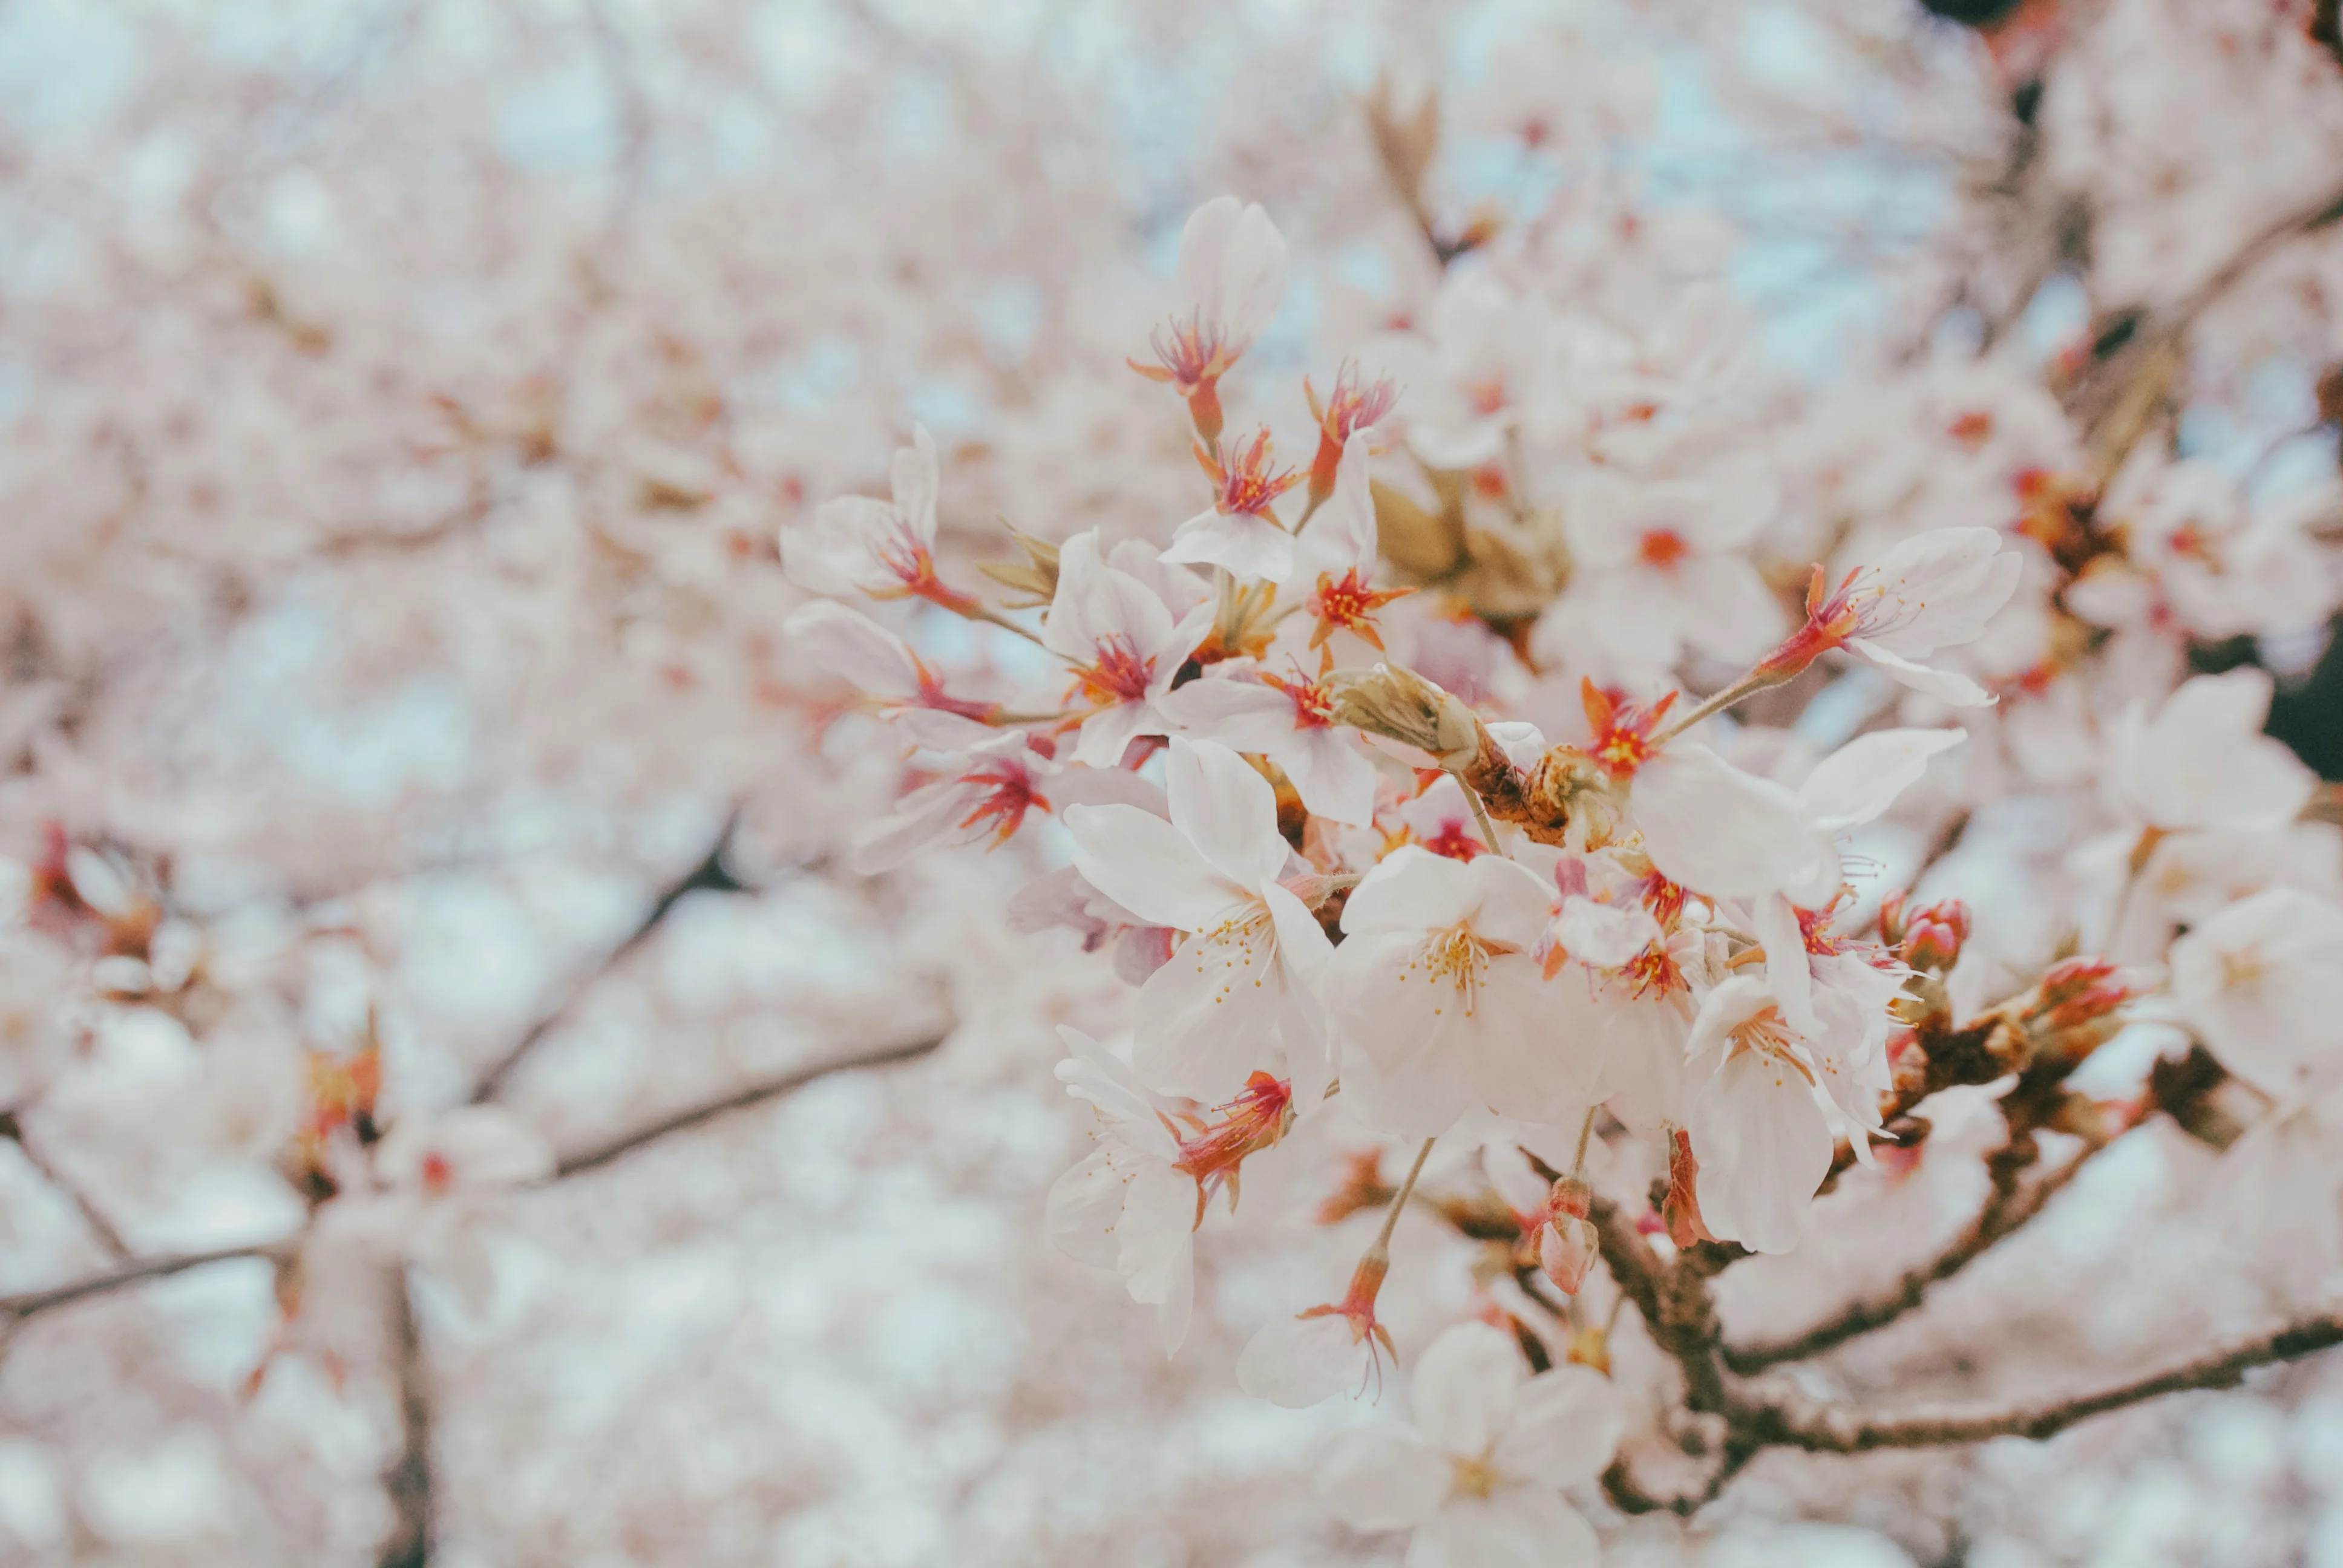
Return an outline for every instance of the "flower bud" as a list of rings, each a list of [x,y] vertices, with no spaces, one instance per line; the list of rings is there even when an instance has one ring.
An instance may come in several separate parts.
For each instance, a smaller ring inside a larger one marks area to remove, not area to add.
[[[1470,765],[1480,754],[1482,726],[1470,706],[1431,681],[1400,667],[1380,663],[1368,669],[1334,670],[1324,677],[1322,685],[1329,697],[1332,718],[1337,722],[1409,745],[1432,755],[1443,768],[1453,769]]]
[[[2079,1060],[2124,1027],[2121,1010],[2136,991],[2124,971],[2109,959],[2079,956],[2056,964],[2041,980],[2026,1011],[2026,1021],[2042,1049],[2052,1050],[2070,1060]]]
[[[1957,960],[1970,930],[1970,916],[1959,900],[1949,900],[1907,911],[1903,909],[1901,895],[1894,895],[1892,915],[1888,903],[1882,903],[1883,933],[1886,933],[1892,918],[1896,932],[1891,938],[1903,962],[1916,971],[1948,971]]]
[[[1543,1231],[1540,1241],[1540,1265],[1546,1277],[1565,1294],[1576,1295],[1599,1249],[1597,1231],[1588,1220],[1565,1213],[1557,1215]]]

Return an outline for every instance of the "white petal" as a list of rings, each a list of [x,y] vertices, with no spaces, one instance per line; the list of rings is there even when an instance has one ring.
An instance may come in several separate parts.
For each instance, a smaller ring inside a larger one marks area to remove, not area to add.
[[[1695,1101],[1691,1127],[1694,1151],[1701,1162],[1696,1186],[1703,1216],[1712,1232],[1761,1252],[1793,1251],[1803,1237],[1815,1192],[1831,1167],[1835,1142],[1828,1121],[1806,1079],[1796,1068],[1758,1051],[1744,1051],[1729,1059]]]
[[[1052,1241],[1068,1255],[1090,1266],[1111,1271],[1117,1271],[1121,1247],[1113,1231],[1122,1211],[1125,1181],[1108,1150],[1101,1148],[1057,1180],[1049,1191],[1046,1208],[1046,1229]]]
[[[1277,1052],[1287,990],[1268,922],[1262,921],[1251,942],[1192,934],[1148,978],[1141,991],[1133,1060],[1141,1078],[1154,1091],[1216,1104],[1234,1097],[1252,1070],[1270,1066]]]
[[[1346,937],[1328,964],[1324,985],[1329,1022],[1337,1042],[1343,1103],[1363,1124],[1378,1129],[1421,1138],[1443,1134],[1472,1103],[1470,1081],[1455,1068],[1469,1026],[1460,1005],[1433,1010],[1436,1002],[1455,1000],[1453,990],[1438,999],[1421,978],[1410,978],[1411,966],[1420,967],[1423,933],[1383,931]]]
[[[1780,894],[1773,892],[1755,900],[1753,930],[1765,954],[1765,986],[1779,1002],[1783,1017],[1802,1034],[1811,1037],[1821,1030],[1815,1014],[1810,959],[1796,910]]]
[[[1373,764],[1343,729],[1330,728],[1312,729],[1290,729],[1284,740],[1264,749],[1284,769],[1309,812],[1333,821],[1363,827],[1372,823],[1378,775]]]
[[[1166,792],[1172,821],[1214,869],[1241,887],[1253,890],[1274,880],[1291,849],[1278,831],[1275,792],[1265,778],[1234,751],[1218,742],[1173,739],[1166,768]]]
[[[1116,769],[1131,742],[1142,734],[1164,734],[1168,728],[1150,703],[1121,702],[1097,711],[1081,724],[1072,759],[1091,769]]]
[[[1803,907],[1823,908],[1835,893],[1842,875],[1837,853],[1828,836],[1809,824],[1799,799],[1783,785],[1735,769],[1704,746],[1679,740],[1644,765],[1634,782],[1630,804],[1652,861],[1669,879],[1711,897],[1745,898],[1779,890]]]
[[[1483,939],[1525,950],[1534,946],[1550,917],[1554,899],[1554,883],[1519,863],[1494,854],[1478,856],[1463,866],[1478,900],[1470,917],[1473,930]]]
[[[937,500],[940,485],[939,465],[934,443],[923,426],[914,425],[911,445],[897,450],[891,465],[892,494],[898,517],[908,525],[920,543],[932,547],[937,534]]]
[[[1878,818],[1902,792],[1926,774],[1929,759],[1966,740],[1966,730],[1903,729],[1870,732],[1848,742],[1817,765],[1798,793],[1817,826],[1833,832]]]
[[[1529,1374],[1520,1347],[1511,1336],[1486,1323],[1472,1320],[1448,1327],[1424,1350],[1414,1370],[1410,1393],[1414,1422],[1435,1449],[1448,1454],[1474,1459],[1487,1453],[1513,1420],[1518,1391]]]
[[[1236,1368],[1239,1385],[1246,1393],[1285,1408],[1305,1408],[1340,1393],[1356,1392],[1364,1384],[1372,1362],[1371,1342],[1355,1336],[1350,1319],[1337,1312],[1275,1320],[1251,1337]]]
[[[1998,699],[1968,676],[1916,663],[1871,639],[1855,638],[1846,646],[1900,683],[1956,707],[1984,707],[1996,704]]]
[[[915,696],[919,689],[918,668],[908,644],[867,617],[837,602],[819,600],[803,605],[783,622],[783,633],[805,647],[820,667],[847,679],[868,693],[883,698],[901,699]]]
[[[1469,1058],[1450,1067],[1468,1070],[1480,1104],[1503,1117],[1527,1121],[1564,1125],[1574,1123],[1596,1099],[1607,1039],[1601,1016],[1580,978],[1573,973],[1555,982],[1545,981],[1534,957],[1521,953],[1493,958],[1475,1002]]]
[[[1164,819],[1132,805],[1068,806],[1061,819],[1074,842],[1073,860],[1084,878],[1107,897],[1146,921],[1185,930],[1206,930],[1217,926],[1251,902],[1248,891],[1214,869],[1186,836]]]
[[[1292,535],[1268,518],[1247,513],[1207,511],[1181,524],[1161,558],[1167,562],[1209,564],[1224,567],[1238,577],[1282,583],[1292,575],[1294,564],[1294,541]]]
[[[1497,1467],[1508,1475],[1552,1487],[1573,1485],[1598,1475],[1612,1462],[1626,1424],[1626,1412],[1620,1392],[1609,1378],[1586,1367],[1568,1363],[1531,1378],[1518,1393],[1512,1423],[1500,1439],[1493,1456]]]
[[[1187,1282],[1196,1214],[1197,1186],[1192,1179],[1168,1167],[1149,1164],[1136,1170],[1126,1188],[1123,1212],[1116,1228],[1120,1250],[1118,1268],[1133,1300],[1145,1305],[1169,1302]]]
[[[1451,1486],[1451,1464],[1413,1429],[1393,1423],[1342,1432],[1329,1444],[1315,1472],[1314,1492],[1332,1514],[1353,1530],[1373,1532],[1408,1528],[1433,1516]]]
[[[1555,1493],[1529,1486],[1502,1490],[1484,1499],[1463,1497],[1453,1500],[1415,1533],[1403,1568],[1590,1568],[1599,1561],[1599,1537],[1584,1517]]]
[[[1160,709],[1195,739],[1214,740],[1240,752],[1271,752],[1295,739],[1296,708],[1292,697],[1249,676],[1223,677],[1209,675],[1168,692],[1158,703]]]
[[[1405,932],[1413,936],[1461,922],[1473,911],[1481,890],[1465,864],[1410,844],[1393,851],[1373,867],[1350,894],[1340,923],[1346,937],[1386,932]]]

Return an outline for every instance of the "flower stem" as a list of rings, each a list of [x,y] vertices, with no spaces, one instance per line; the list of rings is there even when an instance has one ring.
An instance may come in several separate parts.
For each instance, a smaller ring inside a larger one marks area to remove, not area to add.
[[[1592,1133],[1599,1106],[1591,1104],[1582,1123],[1570,1173],[1572,1177],[1579,1177],[1583,1171]]]
[[[1436,1138],[1429,1138],[1423,1142],[1401,1186],[1393,1197],[1375,1241],[1369,1250],[1368,1257],[1385,1256],[1399,1217],[1409,1200]]]
[[[982,621],[1007,630],[1038,646],[1042,646],[1041,638],[1035,633],[988,607],[979,604],[959,610],[964,618]]]
[[[1654,749],[1684,732],[1701,721],[1749,697],[1784,682],[1788,675],[1753,670],[1740,679],[1705,699],[1653,739],[1650,744]]]
[[[1500,844],[1494,832],[1493,826],[1477,792],[1473,786],[1452,769],[1452,775],[1456,777],[1472,809],[1481,833],[1490,850],[1503,858],[1509,858]]]

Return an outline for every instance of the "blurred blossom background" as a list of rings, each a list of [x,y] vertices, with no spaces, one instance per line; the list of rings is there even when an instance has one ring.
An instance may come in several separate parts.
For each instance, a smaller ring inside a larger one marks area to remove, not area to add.
[[[2256,0],[1855,0],[988,4],[721,0],[5,0],[0,41],[0,829],[11,917],[0,960],[0,1564],[1131,1565],[1397,1563],[1404,1543],[1338,1529],[1306,1484],[1325,1435],[1388,1414],[1363,1398],[1291,1412],[1242,1396],[1231,1369],[1249,1333],[1346,1270],[1357,1235],[1232,1230],[1200,1257],[1196,1331],[1167,1363],[1148,1315],[1048,1244],[1043,1195],[1084,1148],[1087,1114],[1053,1079],[1059,1022],[1127,1026],[1132,993],[1069,931],[1017,930],[1011,896],[1067,855],[1059,827],[857,876],[846,836],[909,777],[843,687],[792,651],[776,531],[835,495],[875,492],[915,420],[943,451],[942,557],[956,574],[1004,553],[999,520],[1041,538],[1177,521],[1197,482],[1176,411],[1139,375],[1187,213],[1222,191],[1264,205],[1291,246],[1293,281],[1244,378],[1300,450],[1299,380],[1427,308],[1442,264],[1379,154],[1367,106],[1435,103],[1441,139],[1422,198],[1439,233],[1534,234],[1539,288],[1597,313],[1647,318],[1694,286],[1721,286],[1746,317],[1745,409],[1813,516],[1903,505],[1946,462],[1946,387],[1992,383],[2008,415],[1940,520],[2017,525],[2025,475],[2076,460],[2061,415],[2132,336],[2187,313],[2171,442],[2234,477],[2255,508],[2326,505],[2336,476],[2343,249],[2315,234],[2227,277],[2241,246],[2314,208],[2343,171],[2343,71],[2309,6]],[[1841,1458],[1769,1453],[1696,1519],[1618,1522],[1609,1561],[1717,1568],[2343,1563],[2343,1365],[2316,1360],[2027,1442]],[[1800,1372],[1818,1393],[2005,1388],[2126,1357],[2262,1297],[2174,1200],[2204,1175],[2177,1138],[2115,1149],[2034,1229],[1884,1336]],[[541,1139],[558,1177],[376,1235],[302,1235],[315,1195],[289,1157],[335,1096],[387,1129],[479,1101]],[[2275,673],[2274,729],[2330,779],[2343,771],[2343,691],[2320,604],[2303,624],[2200,628],[2126,657]],[[1870,1227],[1819,1237],[1799,1279],[1882,1280],[1896,1237],[1975,1206],[1975,1166],[1916,1179]],[[1947,891],[2026,917],[2011,865],[2056,859],[2072,824],[2022,799],[1978,823]],[[1410,1220],[1387,1318],[1404,1343],[1465,1311],[1470,1248]],[[1047,676],[939,611],[893,622],[938,664]],[[1247,1180],[1246,1209],[1304,1220],[1340,1177],[1331,1155]],[[1789,1325],[1810,1316],[1769,1260],[1723,1282],[1730,1321]],[[234,1255],[26,1312],[27,1296],[141,1260]],[[1912,471],[1837,495],[1830,477],[1885,449]],[[1801,732],[1825,746],[1865,718],[1817,705]],[[1884,829],[1868,851],[1908,873],[1926,846]]]

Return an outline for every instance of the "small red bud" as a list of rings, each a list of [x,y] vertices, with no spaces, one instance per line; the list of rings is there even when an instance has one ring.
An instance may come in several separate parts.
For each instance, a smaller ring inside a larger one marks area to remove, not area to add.
[[[1547,1278],[1565,1294],[1576,1295],[1599,1249],[1597,1232],[1586,1219],[1567,1214],[1557,1215],[1540,1235],[1540,1264]]]

